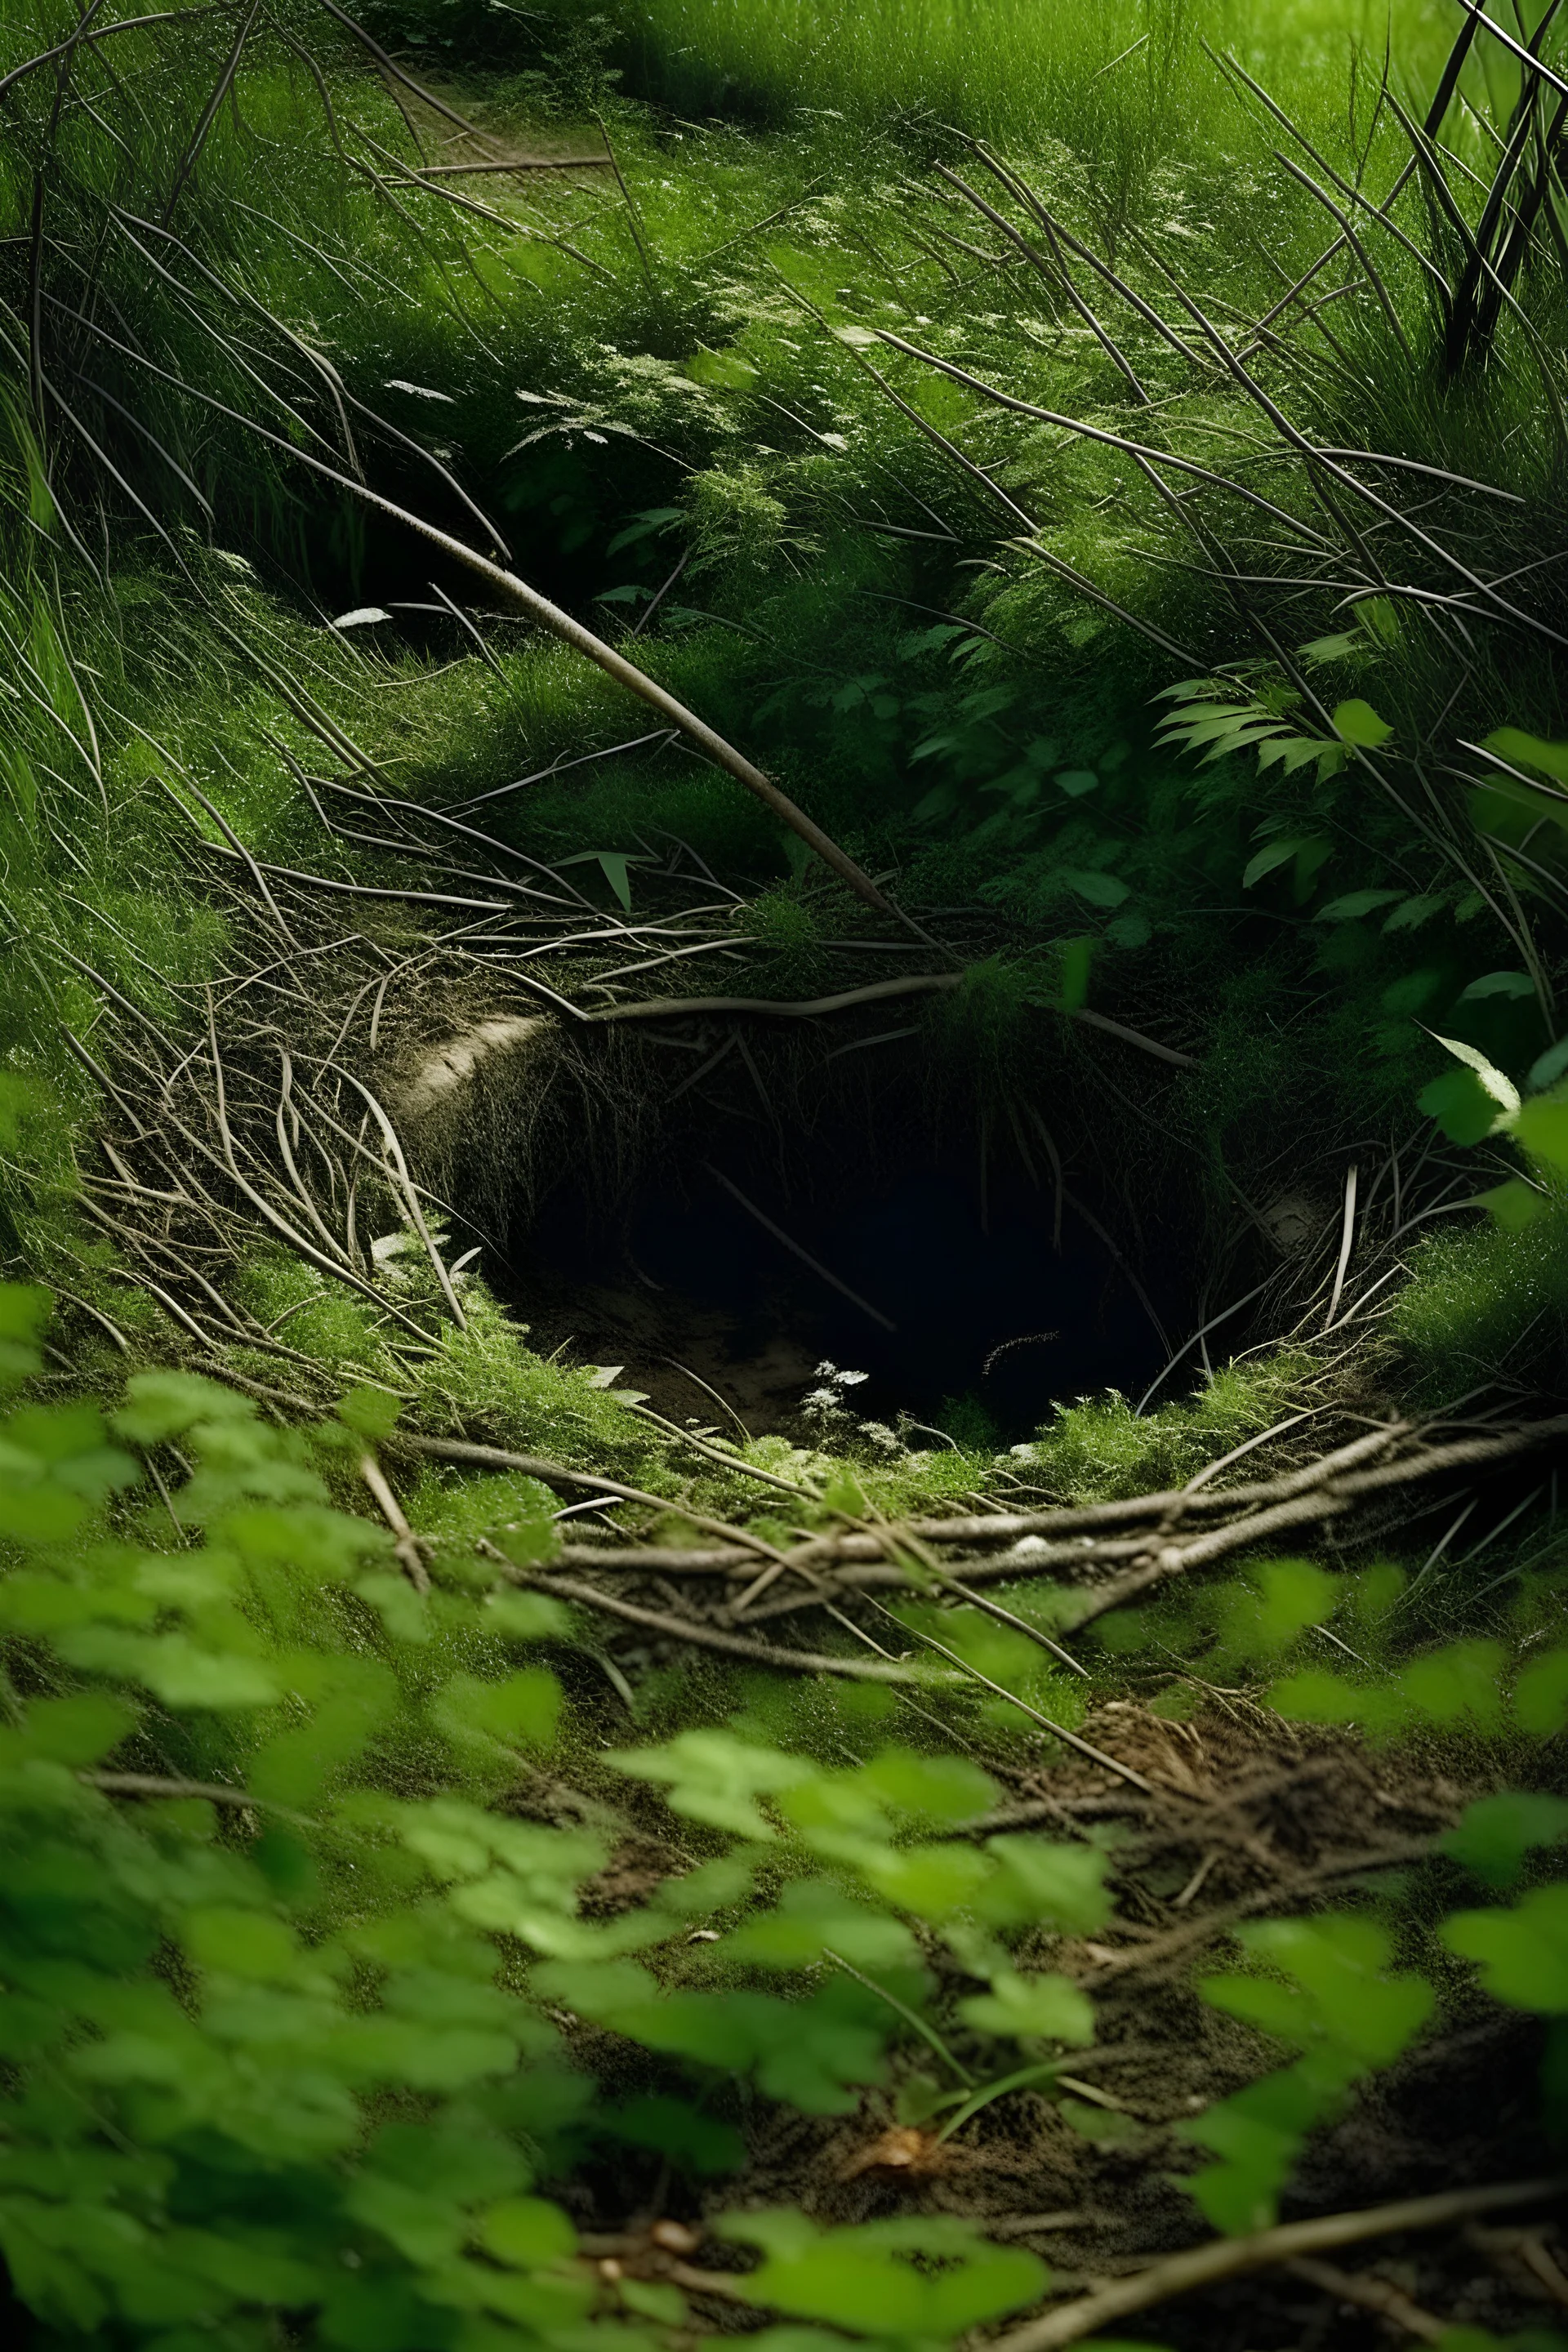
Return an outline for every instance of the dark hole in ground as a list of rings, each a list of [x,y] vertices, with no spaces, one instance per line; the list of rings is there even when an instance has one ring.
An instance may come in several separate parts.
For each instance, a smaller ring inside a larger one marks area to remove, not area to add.
[[[803,1393],[819,1388],[822,1363],[868,1376],[841,1392],[855,1415],[892,1424],[901,1412],[973,1443],[1029,1437],[1057,1402],[1116,1386],[1135,1401],[1168,1360],[1149,1307],[1178,1345],[1192,1326],[1181,1253],[1166,1237],[1151,1248],[1149,1217],[1137,1276],[1150,1304],[1142,1303],[1127,1269],[1081,1212],[1065,1206],[1057,1248],[1055,1187],[993,1159],[983,1187],[973,1141],[879,1168],[839,1139],[817,1139],[808,1171],[787,1180],[763,1149],[739,1150],[730,1136],[710,1139],[713,1158],[662,1168],[607,1207],[568,1181],[546,1197],[503,1285],[544,1347],[568,1341],[575,1357],[625,1365],[625,1382],[647,1391],[658,1410],[679,1421],[723,1422],[688,1373],[699,1374],[733,1405],[752,1433],[795,1426]]]

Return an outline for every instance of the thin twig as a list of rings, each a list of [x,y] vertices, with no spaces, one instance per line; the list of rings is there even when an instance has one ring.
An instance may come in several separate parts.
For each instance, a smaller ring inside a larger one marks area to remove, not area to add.
[[[1451,2192],[1285,2224],[1246,2235],[1218,2240],[1170,2257],[1132,2276],[1113,2283],[994,2339],[989,2352],[1059,2352],[1110,2323],[1179,2294],[1292,2260],[1399,2231],[1438,2229],[1473,2214],[1541,2201],[1563,2193],[1568,2180],[1545,2179]]]

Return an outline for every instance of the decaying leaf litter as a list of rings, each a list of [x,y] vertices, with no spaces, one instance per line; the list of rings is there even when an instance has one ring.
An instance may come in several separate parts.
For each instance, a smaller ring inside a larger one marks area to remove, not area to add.
[[[79,1319],[70,1328],[143,1361],[149,1300],[199,1367],[289,1420],[329,1409],[348,1364],[407,1410],[361,1447],[358,1488],[386,1524],[400,1572],[422,1600],[453,1542],[441,1514],[462,1516],[460,1469],[521,1476],[589,1509],[541,1549],[500,1522],[476,1537],[500,1581],[576,1611],[571,1667],[562,1666],[584,1722],[623,1725],[628,1710],[677,1734],[684,1709],[734,1707],[723,1660],[823,1679],[812,1738],[845,1742],[831,1727],[844,1685],[885,1693],[900,1737],[912,1714],[985,1764],[998,1801],[961,1833],[1004,1842],[1024,1823],[1047,1822],[1106,1867],[1117,1900],[1096,1931],[1016,1940],[1007,1958],[925,1936],[934,2001],[988,2014],[952,2052],[934,2026],[915,2021],[894,2092],[866,2095],[851,2119],[829,2126],[784,2114],[754,2117],[750,2169],[717,2202],[798,2202],[825,2222],[910,2211],[979,2216],[1001,2242],[1030,2236],[1030,2211],[1056,2258],[1058,2295],[1083,2287],[1083,2307],[1013,2324],[1022,2352],[1140,2309],[1138,2290],[1103,2283],[1122,2267],[1192,2242],[1191,2203],[1168,2181],[1170,2125],[1245,2089],[1279,2036],[1260,2042],[1257,2017],[1199,2006],[1183,1972],[1213,1937],[1268,1913],[1276,1924],[1347,1887],[1365,1904],[1398,1911],[1403,1881],[1444,1835],[1464,1835],[1467,1800],[1508,1776],[1495,1754],[1440,1752],[1445,1727],[1497,1717],[1502,1645],[1459,1642],[1424,1679],[1420,1658],[1373,1701],[1342,1672],[1273,1695],[1307,1719],[1404,1730],[1397,1763],[1349,1733],[1310,1733],[1259,1703],[1262,1686],[1186,1671],[1181,1580],[1213,1562],[1308,1545],[1349,1568],[1346,1590],[1373,1593],[1378,1549],[1432,1521],[1411,1588],[1447,1591],[1447,1552],[1508,1584],[1507,1555],[1488,1550],[1523,1517],[1537,1583],[1549,1559],[1562,1422],[1541,1372],[1480,1362],[1468,1394],[1457,1381],[1418,1402],[1379,1327],[1398,1303],[1409,1234],[1468,1202],[1487,1129],[1518,1135],[1527,1173],[1501,1151],[1498,1219],[1504,1234],[1536,1233],[1553,1209],[1554,745],[1515,728],[1506,742],[1415,748],[1361,695],[1369,647],[1388,649],[1407,598],[1430,621],[1433,641],[1405,648],[1511,684],[1523,655],[1556,641],[1550,581],[1516,588],[1496,538],[1483,560],[1465,547],[1473,478],[1402,457],[1338,446],[1321,410],[1304,430],[1259,381],[1289,305],[1223,328],[1128,225],[1126,255],[1106,258],[983,141],[942,163],[921,194],[937,210],[957,201],[1001,241],[981,247],[936,223],[936,250],[1047,286],[1142,410],[1160,406],[1143,381],[1162,345],[1203,378],[1216,367],[1279,437],[1265,499],[1240,467],[998,394],[1053,432],[1079,435],[1131,461],[1184,553],[1136,518],[1130,544],[1152,563],[1215,577],[1252,644],[1268,646],[1276,673],[1261,677],[1257,657],[1169,689],[1170,736],[1187,750],[1249,755],[1326,790],[1345,773],[1384,796],[1432,868],[1323,909],[1331,925],[1467,891],[1496,921],[1523,969],[1479,997],[1537,1005],[1548,1028],[1523,1093],[1479,1044],[1460,1038],[1457,1069],[1427,1089],[1449,1148],[1429,1129],[1352,1143],[1310,1168],[1310,1248],[1276,1254],[1241,1303],[1277,1371],[1233,1411],[1226,1444],[1207,1444],[1201,1425],[1142,1449],[1152,1471],[1162,1446],[1196,1451],[1165,1481],[1074,1476],[1049,1442],[987,1460],[902,1449],[896,1471],[864,1455],[853,1423],[814,1435],[804,1422],[738,1450],[722,1426],[678,1428],[578,1374],[529,1375],[531,1396],[494,1377],[516,1349],[455,1238],[495,1247],[552,1162],[573,1153],[597,1179],[634,1170],[671,1135],[648,1066],[660,1034],[689,1050],[707,1078],[722,1063],[715,1107],[796,1099],[818,1086],[840,1022],[876,1045],[888,1003],[926,997],[984,1017],[984,968],[1029,961],[1034,919],[1004,895],[984,893],[957,915],[881,863],[845,849],[683,698],[638,667],[631,639],[691,611],[672,600],[690,554],[643,593],[624,651],[431,520],[398,479],[393,497],[364,480],[332,363],[280,330],[335,406],[342,437],[270,434],[280,481],[302,459],[354,506],[413,531],[450,565],[424,609],[475,646],[504,695],[490,615],[459,609],[457,577],[528,614],[647,702],[664,723],[656,735],[604,729],[606,761],[693,745],[779,817],[843,887],[799,872],[807,981],[769,970],[749,914],[756,887],[744,865],[718,878],[700,848],[678,835],[636,835],[634,847],[527,846],[480,812],[514,787],[418,799],[393,780],[388,735],[367,751],[349,719],[356,633],[382,626],[384,607],[352,611],[301,665],[300,636],[267,619],[263,599],[207,572],[217,625],[252,686],[258,672],[279,714],[267,740],[291,805],[263,845],[154,740],[140,782],[159,802],[160,853],[182,868],[191,901],[221,914],[225,960],[185,978],[155,972],[161,994],[127,988],[125,963],[54,932],[27,960],[49,995],[59,1041],[96,1091],[92,1168],[74,1230],[34,1220],[32,1262]],[[1335,2326],[1349,2311],[1434,2341],[1447,2321],[1520,2325],[1563,2294],[1550,2242],[1484,2197],[1383,2221],[1418,2231],[1467,2220],[1469,2232],[1425,2267],[1326,2268],[1321,2259],[1378,2219],[1279,2248],[1276,2302],[1173,2306],[1172,2332]],[[528,190],[529,236],[594,277],[615,274],[583,250],[591,231],[627,238],[651,299],[660,267],[638,194],[616,152],[621,132],[596,124],[602,154],[586,135],[500,144],[378,47],[372,55],[391,85],[416,161],[369,141],[358,172],[392,203],[402,187],[484,184],[461,200],[468,219],[520,208]],[[1551,176],[1559,85],[1542,51],[1552,11],[1524,45],[1488,29],[1523,69],[1501,169],[1478,229],[1445,208],[1432,160],[1479,20],[1472,11],[1429,102],[1426,130],[1401,115],[1402,183],[1426,193],[1434,246],[1458,240],[1458,257],[1401,251],[1439,289],[1445,367],[1458,375],[1513,315],[1534,221],[1557,219]],[[1056,545],[1033,505],[1033,457],[993,440],[976,452],[971,420],[919,390],[921,369],[991,399],[988,378],[905,333],[829,315],[820,288],[781,296],[959,483],[1021,536],[1012,554],[1125,619],[1126,593]],[[1068,1062],[1067,1161],[1099,1151],[1092,1115],[1107,1090],[1153,1132],[1149,1081],[1200,1066],[1208,1041],[1201,1006],[1181,1009],[1153,972],[1112,996],[1113,1013],[1085,993],[1089,956],[1082,939],[1052,941],[1016,1001]],[[1471,2028],[1464,2004],[1377,2084],[1379,2101],[1308,2144],[1297,2199],[1333,2209],[1351,2180],[1368,2209],[1431,2187],[1439,2198],[1422,2079],[1493,2064],[1525,2081],[1534,2054],[1517,2010],[1492,2008]],[[608,2294],[672,2284],[691,2296],[700,2325],[734,2325],[736,2291],[716,2276],[723,2242],[703,2236],[701,2200],[681,2212],[626,2211],[591,2168],[559,2194],[581,2208],[583,2253]],[[1285,1564],[1247,1581],[1219,1641],[1245,1664],[1311,1633],[1340,1605],[1321,1571]],[[1029,2081],[984,2095],[973,2032],[1005,2033],[1009,2014],[1026,2042],[1051,1983],[1096,1996],[1097,2042],[1019,2070]],[[1458,2157],[1462,2170],[1529,2211],[1552,2158],[1522,2093],[1499,2114],[1481,2112]],[[245,57],[247,18],[186,147],[175,159],[161,228],[110,211],[153,272],[174,252],[189,266],[185,307],[221,281],[168,226]],[[144,522],[146,505],[43,369],[44,259],[60,259],[42,199],[34,206],[30,384],[47,450],[58,428],[98,461]],[[691,1860],[652,1799],[638,1803],[631,1863],[583,1887],[582,1917],[629,1916],[623,1894],[648,1906]],[[1321,199],[1340,225],[1310,276],[1348,252],[1363,275],[1336,289],[1347,320],[1380,317],[1407,358],[1397,259],[1376,266],[1351,222],[1355,209],[1386,220],[1394,199]],[[52,622],[20,670],[110,805],[89,699]],[[1302,904],[1333,852],[1331,837],[1267,826],[1242,887],[1288,879]],[[48,289],[46,299],[105,352],[217,414],[211,394]],[[1280,613],[1305,595],[1341,594],[1352,626],[1296,652],[1279,636]],[[547,1820],[587,1814],[605,1801],[526,1770],[507,1800]],[[1354,375],[1343,345],[1307,362],[1299,341],[1282,354],[1310,404]],[[565,2017],[613,2077],[630,2063],[638,2034],[605,2020]],[[336,1360],[310,1335],[336,1286],[358,1302],[360,1327]],[[1277,573],[1243,571],[1237,553],[1265,512],[1285,532]],[[1197,1357],[1213,1379],[1209,1336],[1240,1310],[1205,1298],[1172,1370]],[[1102,864],[1068,869],[1081,906],[1113,910],[1128,886]],[[976,1634],[1001,1628],[1032,1647],[1048,1687],[1022,1677],[1016,1646],[999,1678]],[[541,436],[626,431],[611,415],[531,394],[534,404],[567,410]],[[1096,1652],[1086,1713],[1074,1631],[1103,1619],[1133,1637]],[[1009,821],[1025,826],[1052,756],[1001,781]],[[1552,1701],[1528,1660],[1514,1685],[1520,1722],[1550,1732]],[[1261,1205],[1226,1171],[1248,1237],[1283,1229],[1278,1186]],[[1181,655],[1168,607],[1140,607],[1132,623],[1162,654]],[[1436,780],[1474,779],[1480,814],[1472,828]],[[1001,1114],[1021,1150],[1034,1129],[1021,1119],[1016,1066]],[[1341,1958],[1375,1973],[1394,1959],[1352,1937]],[[1049,1128],[1037,1137],[1061,1199],[1064,1158]],[[960,764],[926,821],[945,822],[966,779]],[[383,693],[407,682],[374,654],[360,661]],[[259,1243],[270,1249],[270,1297],[245,1271]],[[735,988],[710,985],[708,958],[743,967]],[[1207,2276],[1247,2268],[1245,2232]],[[1323,1624],[1321,1643],[1364,1665],[1344,1633]],[[1259,1613],[1265,1629],[1249,1654],[1239,1618]],[[164,539],[186,572],[211,559]],[[1147,1646],[1127,1604],[1151,1601]],[[113,396],[71,360],[73,385]],[[1070,803],[1089,769],[1061,772]],[[670,2194],[668,2162],[652,2186],[656,2205]],[[628,2303],[671,2325],[674,2306]],[[789,2264],[783,2240],[767,2248],[770,2266]],[[532,194],[532,170],[545,165],[549,191]]]

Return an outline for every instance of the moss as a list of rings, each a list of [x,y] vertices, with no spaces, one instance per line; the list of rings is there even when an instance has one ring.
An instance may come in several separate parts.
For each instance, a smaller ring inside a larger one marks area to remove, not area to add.
[[[1313,1368],[1310,1356],[1281,1351],[1255,1365],[1224,1367],[1190,1400],[1174,1402],[1141,1417],[1125,1398],[1115,1392],[1061,1408],[1032,1444],[1011,1450],[1023,1474],[1065,1501],[1083,1503],[1179,1486],[1202,1467],[1272,1425],[1290,1410],[1291,1387]]]
[[[1440,1402],[1502,1371],[1514,1380],[1560,1384],[1568,1367],[1568,1211],[1559,1205],[1523,1232],[1509,1233],[1489,1223],[1475,1232],[1434,1236],[1412,1255],[1410,1279],[1397,1296],[1389,1321],[1390,1333],[1405,1350],[1418,1394],[1426,1402]]]

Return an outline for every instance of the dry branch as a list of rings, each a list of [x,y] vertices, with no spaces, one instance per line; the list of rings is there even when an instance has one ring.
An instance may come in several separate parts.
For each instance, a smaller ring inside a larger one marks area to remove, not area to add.
[[[826,1674],[852,1679],[900,1685],[926,1685],[937,1680],[958,1687],[970,1678],[963,1674],[924,1675],[896,1661],[865,1660],[781,1648],[737,1635],[700,1621],[684,1619],[643,1608],[579,1580],[513,1568],[512,1579],[535,1590],[613,1615],[659,1635],[740,1657],[751,1663],[802,1673]]]
[[[1564,2179],[1538,2179],[1447,2193],[1281,2225],[1245,2236],[1219,2240],[1170,2257],[1131,2277],[1121,2279],[994,2339],[988,2352],[1059,2352],[1108,2324],[1180,2294],[1271,2266],[1400,2231],[1437,2229],[1478,2213],[1542,2201],[1568,2189]]]

